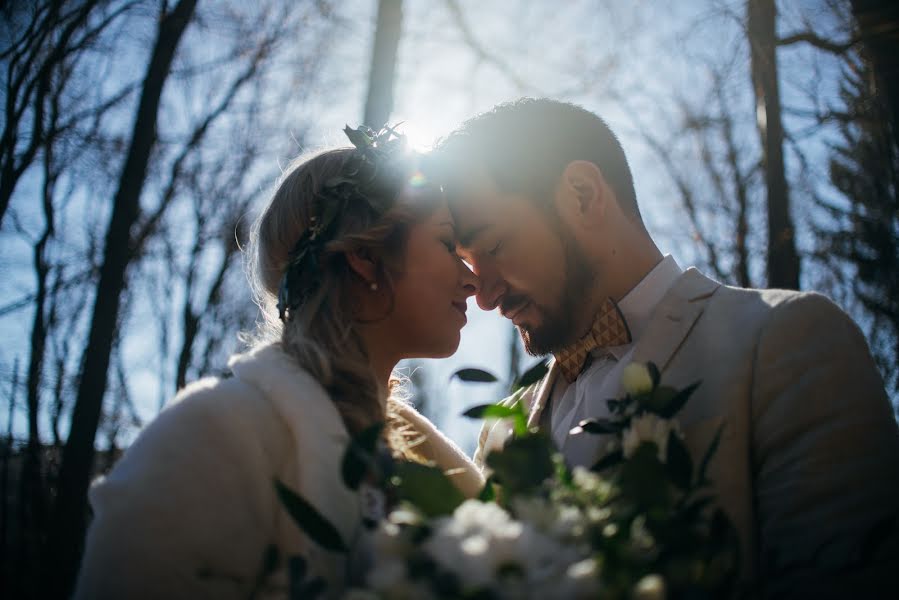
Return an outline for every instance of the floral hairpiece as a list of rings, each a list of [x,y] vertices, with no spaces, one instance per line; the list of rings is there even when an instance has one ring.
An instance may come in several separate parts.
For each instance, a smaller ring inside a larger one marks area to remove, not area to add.
[[[318,196],[317,213],[310,218],[310,224],[302,234],[291,252],[279,287],[278,304],[279,317],[283,322],[300,306],[319,285],[321,273],[319,261],[324,244],[333,238],[339,219],[348,202],[365,202],[375,215],[383,215],[393,205],[407,170],[400,159],[407,154],[408,146],[405,135],[398,134],[393,127],[386,126],[377,132],[364,126],[354,129],[346,125],[344,132],[354,147],[353,155],[339,174],[325,182]]]

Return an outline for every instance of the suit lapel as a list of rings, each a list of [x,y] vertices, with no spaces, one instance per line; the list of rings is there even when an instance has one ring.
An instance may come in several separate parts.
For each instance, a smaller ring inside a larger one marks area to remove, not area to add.
[[[538,385],[531,404],[528,422],[528,427],[535,427],[539,424],[542,413],[548,402],[550,393],[561,370],[556,360],[552,359],[549,370],[546,375]]]
[[[706,277],[694,268],[689,268],[681,275],[656,308],[650,321],[634,349],[632,362],[653,362],[662,372],[686,337],[696,321],[703,312],[708,300],[721,284]]]

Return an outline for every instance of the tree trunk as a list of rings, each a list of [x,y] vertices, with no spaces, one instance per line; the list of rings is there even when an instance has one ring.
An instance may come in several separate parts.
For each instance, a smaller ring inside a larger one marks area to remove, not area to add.
[[[131,257],[130,231],[139,214],[139,202],[152,149],[155,144],[159,103],[163,88],[170,71],[176,48],[193,15],[197,0],[180,0],[173,10],[161,16],[156,40],[143,82],[141,95],[135,119],[130,147],[122,170],[104,246],[104,254],[89,333],[69,436],[64,448],[59,477],[59,488],[43,561],[45,598],[64,598],[70,595],[78,569],[86,522],[86,496],[95,452],[94,443],[106,389],[110,358],[125,280],[126,270]]]
[[[402,25],[402,0],[380,0],[377,21],[370,73],[368,92],[365,106],[363,124],[377,130],[387,124],[393,109],[393,94],[398,48]]]
[[[776,6],[774,0],[748,0],[747,7],[748,36],[750,48],[752,81],[756,102],[757,126],[761,141],[767,192],[768,242],[767,271],[769,288],[800,289],[800,260],[796,249],[795,232],[790,210],[789,188],[786,179],[783,152],[784,135],[781,112],[776,55],[777,42],[776,25]]]
[[[895,143],[899,147],[899,4],[894,0],[852,0],[852,12],[858,24],[860,38],[865,45],[874,71],[879,95],[883,97],[885,105],[889,106],[889,116],[892,123],[892,133]]]

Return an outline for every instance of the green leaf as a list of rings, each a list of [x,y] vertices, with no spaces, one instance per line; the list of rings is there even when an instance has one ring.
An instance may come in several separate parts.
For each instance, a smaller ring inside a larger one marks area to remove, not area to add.
[[[606,454],[602,457],[591,467],[591,471],[598,473],[614,466],[618,465],[624,461],[623,453],[620,449]]]
[[[488,479],[485,484],[478,496],[477,499],[483,502],[496,502],[496,491],[493,483],[491,479]]]
[[[623,430],[623,424],[611,421],[607,419],[592,418],[583,420],[574,428],[571,429],[569,433],[574,436],[581,433],[598,434],[617,434]]]
[[[544,378],[549,369],[549,360],[542,360],[531,367],[514,382],[512,386],[512,390],[515,391],[521,388],[526,388]]]
[[[677,390],[669,386],[662,385],[654,388],[651,392],[645,394],[641,394],[635,397],[635,398],[641,408],[658,415],[670,402],[677,394]]]
[[[689,503],[684,510],[684,520],[688,522],[693,522],[697,520],[705,509],[713,503],[714,499],[712,496],[702,496]]]
[[[524,493],[534,490],[555,473],[555,466],[552,459],[553,448],[551,440],[544,433],[535,433],[510,439],[501,450],[491,452],[486,459],[487,464],[493,471],[494,480],[510,494]]]
[[[653,442],[643,441],[631,457],[623,463],[620,473],[621,489],[627,499],[635,503],[640,510],[649,510],[656,509],[667,510],[670,500],[670,485],[666,473],[665,465],[658,460],[658,446]]]
[[[712,441],[703,456],[697,474],[697,485],[704,485],[708,483],[707,476],[707,470],[713,456],[719,447],[721,438],[723,432],[724,424],[722,424],[718,429]]]
[[[396,464],[395,475],[396,488],[400,500],[405,500],[413,504],[428,517],[433,517],[450,514],[466,499],[440,468],[418,463],[402,461]]]
[[[512,406],[507,406],[500,404],[484,404],[472,407],[461,414],[464,416],[473,419],[484,419],[493,418],[497,419],[506,418],[513,418],[521,411]]]
[[[484,370],[475,368],[464,368],[454,372],[451,378],[457,378],[464,382],[475,383],[492,383],[498,381],[497,377],[490,373]]]
[[[274,483],[279,499],[298,526],[317,544],[330,551],[347,553],[348,549],[336,528],[309,503],[290,489],[279,480],[275,479]]]
[[[683,407],[698,387],[700,386],[701,382],[696,382],[678,392],[659,410],[655,412],[660,416],[667,419],[671,418],[677,414]]]
[[[659,386],[661,378],[660,370],[654,362],[650,361],[646,363],[647,370],[648,370],[653,384],[653,388],[657,388]]]
[[[344,454],[341,467],[343,480],[347,487],[353,490],[357,490],[367,473],[373,468],[376,447],[384,427],[384,423],[377,423],[360,432],[352,438]]]
[[[360,150],[368,148],[372,144],[373,140],[364,127],[360,127],[356,129],[351,128],[346,124],[344,131],[345,134],[353,145]]]
[[[689,489],[692,479],[693,468],[692,459],[688,449],[678,435],[673,431],[669,433],[667,452],[667,461],[670,478],[673,484],[685,491]]]

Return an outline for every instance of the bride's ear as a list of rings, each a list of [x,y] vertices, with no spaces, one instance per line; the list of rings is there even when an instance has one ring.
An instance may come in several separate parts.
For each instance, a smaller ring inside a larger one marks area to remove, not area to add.
[[[349,251],[344,254],[351,269],[368,285],[373,283],[377,283],[378,270],[376,260],[369,251],[360,248],[359,250]]]

